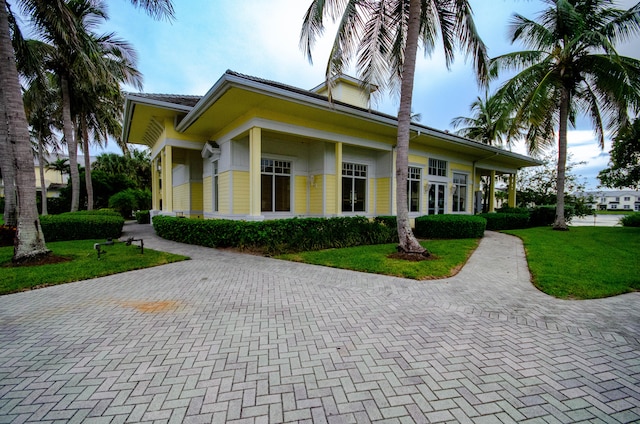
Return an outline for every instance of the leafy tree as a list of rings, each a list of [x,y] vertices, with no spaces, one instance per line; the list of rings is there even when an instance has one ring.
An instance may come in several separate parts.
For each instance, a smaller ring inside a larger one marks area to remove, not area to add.
[[[598,177],[602,185],[608,187],[640,189],[640,119],[636,119],[633,124],[621,131],[615,139],[610,152],[610,166],[599,173]]]
[[[476,31],[470,6],[467,0],[436,0],[428,2],[421,0],[374,0],[364,2],[360,0],[312,0],[303,20],[300,42],[301,47],[311,62],[314,43],[323,33],[325,16],[340,21],[326,70],[326,78],[329,83],[332,76],[341,74],[349,65],[353,57],[357,56],[356,66],[359,70],[359,76],[366,84],[374,84],[384,89],[400,89],[400,102],[398,116],[396,175],[397,220],[399,241],[398,250],[418,254],[428,254],[412,233],[409,220],[406,185],[399,182],[408,181],[408,151],[411,120],[412,95],[417,53],[420,44],[427,55],[434,50],[440,34],[447,66],[453,62],[456,45],[472,56],[479,79],[484,80],[486,76],[486,50]]]
[[[525,207],[548,205],[555,205],[557,201],[558,179],[557,168],[558,152],[552,151],[542,157],[543,165],[537,167],[527,168],[520,170],[517,175],[517,184],[518,190],[517,194],[518,206]],[[580,179],[580,176],[573,172],[575,167],[586,164],[586,162],[573,162],[570,153],[567,159],[565,174],[564,196],[568,199],[566,203],[575,205],[577,199],[572,193],[585,191],[585,181]]]
[[[515,120],[510,136],[517,132],[519,123],[525,125],[527,130],[526,139],[531,153],[550,145],[558,139],[557,196],[556,217],[553,228],[559,230],[568,230],[564,215],[564,201],[567,152],[567,132],[569,123],[574,127],[579,112],[589,116],[602,148],[604,144],[604,132],[608,129],[618,130],[629,121],[629,110],[638,110],[640,105],[640,60],[620,56],[615,49],[616,43],[628,40],[640,32],[640,3],[627,10],[614,9],[612,0],[546,0],[547,6],[536,22],[518,14],[514,15],[509,29],[512,42],[519,41],[529,49],[492,58],[492,75],[497,76],[500,70],[514,70],[518,73],[507,81],[498,92],[513,107]]]

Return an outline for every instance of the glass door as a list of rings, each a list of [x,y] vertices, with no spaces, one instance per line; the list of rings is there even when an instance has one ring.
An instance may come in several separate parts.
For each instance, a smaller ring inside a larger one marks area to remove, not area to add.
[[[435,183],[431,182],[429,186],[428,201],[428,215],[439,214],[445,214],[446,183]]]

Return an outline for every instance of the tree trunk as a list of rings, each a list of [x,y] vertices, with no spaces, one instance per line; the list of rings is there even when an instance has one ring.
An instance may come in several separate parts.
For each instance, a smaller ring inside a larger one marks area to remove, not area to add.
[[[89,137],[86,120],[83,116],[81,119],[81,125],[83,148],[84,159],[85,173],[85,180],[87,196],[87,210],[93,210],[94,203],[93,194],[93,190],[91,176],[91,166],[89,146]]]
[[[8,132],[8,117],[6,113],[5,105],[5,101],[0,101],[0,169],[2,172],[2,177],[4,188],[4,198],[5,202],[4,209],[4,214],[3,218],[6,226],[17,227],[17,202],[15,182],[15,171],[13,165],[13,151],[9,143]],[[0,99],[3,99],[4,94],[0,86]]]
[[[47,204],[47,190],[45,178],[44,165],[44,151],[42,139],[40,138],[38,141],[38,152],[39,170],[39,174],[41,189],[41,215],[48,215]]]
[[[569,95],[567,89],[562,88],[559,116],[559,136],[557,170],[557,196],[556,215],[553,227],[554,230],[566,231],[568,228],[565,218],[564,211],[564,204],[565,178],[566,170],[567,148],[567,134],[569,103]]]
[[[60,78],[63,111],[63,133],[67,146],[69,156],[70,176],[72,188],[71,207],[70,211],[75,213],[79,208],[79,202],[80,188],[77,158],[77,143],[75,137],[71,115],[71,102],[70,97],[69,82],[66,76],[62,75]]]
[[[8,143],[10,155],[13,159],[12,167],[15,173],[15,183],[17,195],[17,226],[14,250],[13,261],[17,263],[35,260],[50,253],[46,246],[38,215],[36,203],[36,191],[33,156],[31,149],[28,126],[24,109],[20,84],[9,30],[7,10],[4,3],[0,7],[0,74],[0,85],[2,89],[2,101],[5,105],[6,119],[8,131]]]
[[[412,97],[420,24],[421,6],[421,0],[411,0],[409,8],[409,19],[407,31],[407,40],[405,50],[405,60],[403,66],[401,78],[400,104],[398,118],[396,173],[397,226],[399,242],[398,251],[408,253],[422,254],[426,257],[430,254],[419,243],[412,231],[410,226],[407,195],[408,165],[408,153],[410,134]]]

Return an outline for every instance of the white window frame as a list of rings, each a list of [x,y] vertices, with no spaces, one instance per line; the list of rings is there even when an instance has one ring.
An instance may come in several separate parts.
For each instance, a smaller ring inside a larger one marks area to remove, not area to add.
[[[342,165],[341,174],[343,191],[342,196],[343,199],[340,205],[340,209],[342,213],[351,214],[356,214],[367,213],[368,207],[368,200],[369,196],[368,189],[368,184],[369,166],[363,163],[343,161]],[[363,210],[354,210],[357,198],[353,196],[356,191],[356,180],[364,180],[364,191]],[[351,179],[351,190],[348,195],[351,206],[350,210],[345,210],[344,205],[344,200],[347,193],[344,193],[344,178]]]
[[[261,182],[264,175],[269,175],[272,177],[271,194],[271,210],[263,210],[261,206],[261,212],[267,214],[291,214],[294,201],[292,194],[293,190],[293,161],[286,159],[270,157],[261,157]],[[289,203],[289,210],[276,210],[276,177],[279,177],[285,176],[289,178],[289,189],[288,193]],[[265,170],[270,164],[274,171],[266,172]],[[276,169],[288,169],[288,172],[276,172]],[[261,201],[262,199],[262,183],[261,185]]]
[[[451,207],[452,213],[467,213],[468,204],[469,198],[469,174],[461,172],[453,172],[452,179],[452,205]],[[464,183],[456,182],[456,176],[460,176],[464,177]],[[460,199],[460,193],[464,190],[465,195],[462,201]]]
[[[407,183],[407,195],[408,209],[409,213],[420,213],[422,209],[422,180],[423,168],[416,166],[408,166]],[[417,210],[411,211],[411,188],[414,183],[417,187]]]
[[[428,176],[445,177],[448,175],[448,161],[440,159],[434,158],[428,158]],[[444,169],[442,166],[440,165],[444,165]],[[436,172],[432,172],[433,169]]]

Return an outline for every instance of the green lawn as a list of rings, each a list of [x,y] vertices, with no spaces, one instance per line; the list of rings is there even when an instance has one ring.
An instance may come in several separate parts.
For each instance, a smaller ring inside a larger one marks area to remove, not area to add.
[[[607,210],[601,211],[603,210],[594,211],[596,215],[627,215],[632,214],[636,211],[630,210],[620,209],[622,210]]]
[[[188,259],[187,257],[146,249],[142,255],[138,246],[128,246],[123,242],[117,242],[111,246],[103,246],[105,253],[98,259],[97,252],[94,248],[94,243],[105,240],[80,240],[76,241],[55,242],[47,243],[47,247],[55,254],[72,260],[60,263],[34,266],[27,266],[13,267],[11,261],[14,247],[0,247],[0,294],[6,294],[46,286],[93,278],[127,271],[155,266]]]
[[[280,255],[276,258],[338,268],[403,277],[420,280],[449,277],[456,274],[465,263],[480,241],[476,239],[461,239],[459,240],[434,240],[421,243],[434,255],[436,259],[417,262],[388,258],[387,255],[396,253],[396,244],[387,244],[323,250]]]
[[[524,244],[530,270],[533,276],[534,283],[541,291],[559,298],[576,299],[586,299],[607,297],[638,290],[640,289],[640,228],[626,227],[573,227],[567,232],[554,231],[545,227],[528,229],[504,231],[522,238]]]

